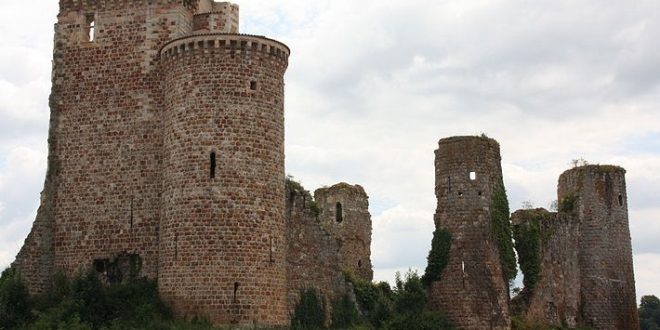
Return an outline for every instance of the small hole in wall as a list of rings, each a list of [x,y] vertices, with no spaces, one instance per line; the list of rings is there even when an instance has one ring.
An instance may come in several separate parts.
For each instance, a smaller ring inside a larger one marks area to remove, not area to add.
[[[362,266],[362,261],[360,260],[358,260],[358,268],[361,268]]]
[[[619,206],[623,206],[623,199],[622,195],[618,195],[618,198]]]
[[[474,181],[475,179],[476,181],[476,172],[470,172],[469,175],[470,180]]]
[[[463,197],[463,192],[459,192],[458,195],[459,197]]]
[[[250,89],[254,91],[256,91],[258,89],[258,85],[256,81],[250,81]]]
[[[482,191],[479,191],[478,194],[480,196],[484,195],[483,194]]]

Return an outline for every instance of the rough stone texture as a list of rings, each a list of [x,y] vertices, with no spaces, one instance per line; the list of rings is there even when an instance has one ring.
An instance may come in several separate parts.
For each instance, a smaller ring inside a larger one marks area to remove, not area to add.
[[[204,315],[217,324],[255,325],[286,325],[300,289],[315,286],[329,299],[348,291],[342,271],[350,268],[365,278],[372,279],[370,256],[371,225],[366,194],[361,187],[342,184],[321,191],[325,202],[345,204],[343,223],[339,224],[311,215],[304,199],[310,195],[284,191],[284,75],[288,65],[289,49],[277,41],[258,36],[238,34],[238,6],[227,2],[156,0],[61,0],[55,39],[48,170],[40,208],[32,230],[14,264],[22,274],[32,294],[41,292],[49,286],[48,279],[57,269],[72,277],[78,270],[95,269],[109,282],[118,282],[131,273],[158,280],[160,293],[178,316]],[[330,217],[335,209],[321,212]]]
[[[284,196],[284,115],[283,111],[284,75],[288,50],[285,46],[265,38],[239,35],[205,35],[180,39],[167,44],[162,50],[163,92],[166,106],[163,118],[164,138],[164,154],[163,203],[160,237],[159,289],[162,295],[180,315],[197,314],[209,315],[215,324],[285,324],[288,320],[286,294]]]
[[[288,323],[285,267],[283,78],[290,50],[283,44],[263,37],[228,34],[238,32],[238,8],[228,3],[164,0],[61,0],[55,37],[48,172],[37,219],[16,262],[32,293],[43,292],[53,271],[60,270],[71,276],[81,269],[95,268],[113,280],[125,267],[127,255],[140,259],[139,275],[159,280],[159,290],[177,314],[204,314],[217,323],[284,325]],[[209,10],[205,35],[195,34],[192,27],[205,15],[196,8]],[[210,152],[216,152],[216,179],[210,179]]]
[[[523,300],[527,301],[523,309],[523,316],[529,320],[557,325],[586,326],[598,329],[639,329],[632,258],[631,241],[628,221],[625,170],[616,166],[594,165],[578,167],[565,172],[559,177],[558,191],[560,213],[548,213],[541,223],[541,276],[535,289],[523,289]],[[518,211],[512,216],[516,226],[528,226],[529,222],[524,211]]]
[[[369,281],[373,280],[373,272],[370,255],[372,225],[368,207],[368,196],[360,185],[352,185],[341,183],[328,188],[317,189],[314,194],[315,200],[320,208],[320,213],[318,219],[323,228],[339,241],[339,260],[341,268]]]
[[[637,310],[630,231],[628,217],[625,169],[614,166],[595,166],[580,167],[566,171],[560,176],[558,188],[559,201],[572,194],[577,194],[577,204],[574,210],[576,219],[580,224],[578,259],[580,271],[580,310],[577,323],[599,329],[640,329]]]
[[[549,324],[559,326],[576,327],[579,306],[580,288],[578,254],[579,222],[575,221],[574,217],[564,213],[552,213],[542,209],[532,211],[543,216],[539,221],[539,236],[540,244],[538,253],[540,257],[540,271],[539,278],[533,290],[526,288],[517,296],[513,300],[513,305],[522,311],[526,320],[533,324]],[[529,210],[520,210],[512,214],[512,221],[514,226],[530,226]]]
[[[431,284],[429,291],[429,308],[445,311],[455,325],[462,329],[509,329],[511,325],[509,313],[507,286],[503,278],[498,249],[493,234],[490,210],[493,191],[495,186],[502,178],[499,144],[494,140],[483,137],[454,137],[440,140],[439,147],[435,152],[436,182],[435,192],[438,202],[435,218],[435,227],[447,229],[453,235],[448,265],[441,274],[439,279]],[[473,181],[470,176],[471,171],[477,175]]]

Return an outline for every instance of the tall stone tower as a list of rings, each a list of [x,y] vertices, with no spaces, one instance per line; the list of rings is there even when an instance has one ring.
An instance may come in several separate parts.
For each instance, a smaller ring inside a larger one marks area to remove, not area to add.
[[[194,16],[196,30],[191,35],[174,40],[163,47],[161,53],[164,98],[163,209],[160,232],[159,289],[164,298],[171,303],[179,314],[208,315],[217,324],[256,324],[279,325],[287,323],[286,294],[284,201],[284,77],[289,51],[285,45],[267,38],[232,33],[232,22],[238,22],[237,9],[229,12],[219,10]]]
[[[628,217],[625,170],[617,166],[590,165],[567,170],[560,177],[558,187],[558,197],[562,208],[573,213],[579,223],[578,254],[580,293],[578,324],[601,329],[639,329],[639,324],[636,301],[631,242]]]
[[[218,324],[287,325],[284,200],[284,77],[290,50],[283,44],[264,37],[238,34],[238,5],[207,0],[62,0],[55,30],[55,40],[48,171],[41,204],[33,229],[15,262],[32,293],[43,291],[55,269],[73,276],[79,269],[94,269],[111,281],[121,281],[129,260],[139,275],[159,280],[159,290],[178,315],[205,315]]]
[[[429,287],[430,299],[429,304],[431,308],[445,311],[453,322],[461,329],[509,329],[511,324],[508,308],[508,291],[503,276],[497,244],[494,238],[491,217],[491,203],[494,190],[502,179],[501,161],[499,144],[493,139],[482,137],[451,137],[439,141],[439,147],[435,152],[436,183],[435,190],[438,203],[435,216],[436,228],[446,229],[452,237],[448,263],[438,279]]]

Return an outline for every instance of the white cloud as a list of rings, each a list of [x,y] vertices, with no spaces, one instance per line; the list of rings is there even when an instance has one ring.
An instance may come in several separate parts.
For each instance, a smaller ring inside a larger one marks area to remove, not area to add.
[[[637,298],[638,300],[645,295],[654,295],[658,296],[660,291],[660,276],[658,276],[660,269],[660,253],[649,254],[648,252],[643,254],[634,254],[634,260],[636,283]]]

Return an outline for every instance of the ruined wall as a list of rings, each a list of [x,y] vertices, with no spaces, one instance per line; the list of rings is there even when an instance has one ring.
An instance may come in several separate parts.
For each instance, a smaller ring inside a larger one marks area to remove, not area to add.
[[[159,289],[164,299],[171,304],[178,315],[207,315],[216,324],[237,324],[284,325],[289,321],[286,303],[284,192],[284,78],[289,52],[285,45],[262,37],[220,34],[186,37],[169,43],[162,50],[163,92],[165,96],[164,135],[163,211],[160,232]]]
[[[441,274],[439,279],[431,284],[429,291],[429,308],[444,311],[456,326],[462,329],[510,329],[507,286],[503,278],[498,249],[493,234],[490,210],[493,191],[502,178],[499,144],[494,140],[483,137],[453,137],[439,140],[439,148],[435,151],[436,183],[435,191],[438,203],[435,218],[435,227],[447,229],[451,233],[452,239],[448,264]]]
[[[371,236],[372,228],[371,218],[368,209],[368,196],[360,185],[351,185],[344,183],[340,183],[327,188],[317,189],[314,194],[315,200],[320,208],[319,221],[323,228],[339,241],[340,246],[339,253],[341,268],[351,272],[364,279],[371,281],[373,277],[373,270],[370,255]]]
[[[286,224],[287,251],[286,255],[288,292],[287,297],[289,310],[291,314],[299,300],[301,291],[310,288],[317,289],[325,301],[327,306],[331,306],[331,300],[346,292],[347,288],[340,260],[340,242],[323,228],[319,222],[318,214],[320,211],[310,194],[302,189],[287,187]]]
[[[589,165],[572,169],[565,172],[559,177],[558,193],[560,204],[573,200],[571,209],[580,225],[578,260],[580,271],[580,310],[578,317],[578,324],[601,329],[639,329],[639,324],[636,301],[631,242],[628,219],[625,169],[613,166]]]
[[[525,287],[521,293],[512,300],[513,310],[527,321],[533,324],[546,324],[575,327],[578,319],[578,310],[580,306],[580,271],[578,261],[579,222],[569,214],[563,213],[552,213],[542,209],[534,210],[519,210],[512,214],[516,244],[533,241],[538,244],[537,249],[531,251],[533,243],[523,247],[517,245],[519,261],[523,272],[529,272],[523,264],[534,263],[529,266],[535,274],[525,274]],[[521,252],[521,248],[529,249]]]

